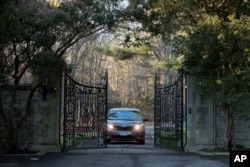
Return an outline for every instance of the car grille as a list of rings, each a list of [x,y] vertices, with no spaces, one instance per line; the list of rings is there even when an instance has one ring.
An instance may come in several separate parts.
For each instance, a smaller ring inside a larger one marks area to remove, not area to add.
[[[114,126],[114,130],[119,130],[124,131],[133,130],[133,126],[124,127],[122,126]]]

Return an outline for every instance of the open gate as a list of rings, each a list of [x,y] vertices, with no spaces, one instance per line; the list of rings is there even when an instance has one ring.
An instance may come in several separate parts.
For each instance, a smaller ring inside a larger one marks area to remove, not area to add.
[[[154,139],[155,147],[175,149],[176,150],[184,150],[184,147],[186,135],[185,117],[184,110],[184,103],[185,91],[183,86],[184,84],[184,70],[183,68],[179,70],[179,75],[177,79],[172,85],[165,86],[165,84],[161,84],[160,76],[156,74],[155,79],[155,87],[154,118],[155,116],[154,125]]]
[[[64,111],[62,119],[64,121],[62,130],[63,132],[62,138],[61,136],[64,152],[65,150],[76,149],[99,148],[106,148],[106,137],[105,133],[107,108],[107,89],[108,77],[106,72],[104,77],[102,77],[100,83],[96,86],[89,86],[83,85],[77,82],[73,79],[67,74],[65,74],[64,91]]]

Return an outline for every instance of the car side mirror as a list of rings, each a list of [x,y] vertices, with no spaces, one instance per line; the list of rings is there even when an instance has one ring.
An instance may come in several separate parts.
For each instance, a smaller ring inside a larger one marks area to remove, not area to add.
[[[144,122],[149,121],[148,118],[143,118],[143,120]]]

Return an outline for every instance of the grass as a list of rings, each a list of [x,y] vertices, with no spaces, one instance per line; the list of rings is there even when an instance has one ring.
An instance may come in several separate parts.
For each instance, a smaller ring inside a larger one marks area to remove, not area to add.
[[[72,145],[78,141],[84,139],[92,139],[97,137],[98,135],[96,130],[89,130],[87,131],[75,132],[75,134],[68,135],[62,136],[60,136],[60,141],[63,145],[63,139],[65,139],[66,145]]]
[[[154,126],[154,121],[148,121],[144,123],[146,124],[144,125],[149,126]]]
[[[172,148],[180,148],[181,146],[181,139],[179,138],[175,138],[175,129],[170,130],[170,129],[168,130],[161,130],[161,134],[159,138],[157,139],[157,143],[160,144],[165,147]],[[185,138],[186,128],[183,128],[183,143],[185,143]]]

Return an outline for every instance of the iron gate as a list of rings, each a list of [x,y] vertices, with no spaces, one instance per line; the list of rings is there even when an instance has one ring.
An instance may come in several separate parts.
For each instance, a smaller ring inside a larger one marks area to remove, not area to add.
[[[177,79],[173,84],[166,86],[163,84],[161,84],[160,77],[157,73],[155,79],[155,100],[154,105],[155,105],[154,109],[155,114],[154,127],[154,139],[155,147],[176,149],[179,150],[184,150],[185,136],[186,131],[185,126],[184,103],[184,86],[183,88],[184,80],[184,70],[183,68],[179,70],[179,75]]]
[[[106,72],[104,77],[101,78],[101,82],[96,86],[89,86],[83,85],[75,81],[67,74],[65,74],[64,95],[64,113],[62,118],[64,122],[63,129],[63,149],[66,150],[74,149],[101,148],[107,148],[106,141],[105,129],[106,125],[107,101],[107,89],[108,77]]]

